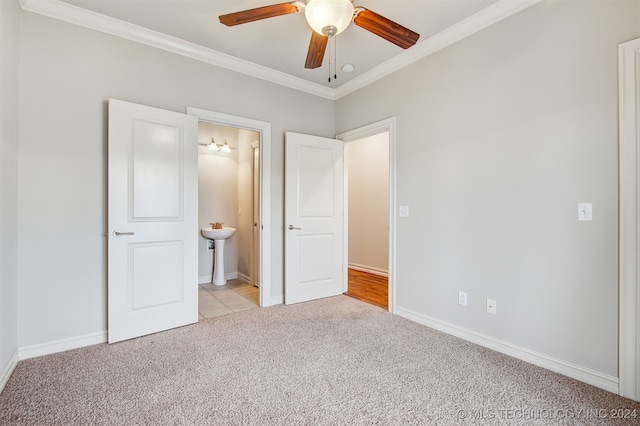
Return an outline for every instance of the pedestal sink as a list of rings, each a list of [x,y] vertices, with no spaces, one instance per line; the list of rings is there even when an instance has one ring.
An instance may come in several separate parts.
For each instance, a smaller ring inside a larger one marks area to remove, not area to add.
[[[201,228],[201,232],[204,237],[208,239],[214,240],[215,254],[214,267],[214,271],[212,279],[212,284],[221,286],[226,284],[224,265],[224,246],[225,240],[229,238],[235,234],[236,229],[232,227],[224,227],[221,229],[214,229],[210,227]]]

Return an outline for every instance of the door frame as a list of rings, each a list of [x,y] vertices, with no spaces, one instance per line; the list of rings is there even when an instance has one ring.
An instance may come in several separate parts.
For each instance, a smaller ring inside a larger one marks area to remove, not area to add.
[[[338,134],[336,138],[342,140],[344,144],[382,133],[388,132],[389,144],[389,222],[388,239],[389,243],[388,264],[388,311],[395,314],[396,306],[396,219],[395,213],[396,209],[396,117],[391,117],[349,131]],[[348,207],[347,174],[348,172],[345,161],[345,198],[344,207],[345,211],[344,218],[344,265],[348,265]],[[348,268],[344,267],[344,291],[347,291],[348,281]]]
[[[260,250],[259,246],[256,254],[256,245],[260,245],[260,233],[256,234],[255,229],[255,220],[256,204],[258,211],[258,224],[261,228],[263,225],[260,209],[260,177],[261,179],[260,172],[262,169],[260,165],[260,140],[251,143],[251,171],[252,203],[251,207],[252,223],[251,246],[250,263],[250,275],[253,285],[258,284],[257,286],[260,287],[260,268],[259,266]],[[258,157],[257,165],[258,165],[257,175],[258,178],[256,183],[256,160],[255,162],[256,152]],[[256,184],[258,188],[257,198],[256,195]],[[256,269],[258,270],[256,274]]]
[[[640,73],[640,38],[619,45],[619,201],[619,337],[618,394],[636,401],[640,401],[640,300],[640,275],[638,271],[638,263],[640,254],[638,250],[640,226],[640,207],[638,166],[640,166],[640,125],[639,118],[640,86],[637,81],[637,77]]]
[[[260,167],[260,220],[261,232],[259,256],[260,284],[259,289],[259,306],[264,307],[280,303],[279,298],[271,299],[271,258],[269,249],[271,242],[270,218],[271,204],[270,184],[271,168],[271,123],[192,107],[186,107],[186,113],[197,117],[199,121],[204,121],[215,124],[231,127],[241,128],[259,133],[260,137],[259,155]]]

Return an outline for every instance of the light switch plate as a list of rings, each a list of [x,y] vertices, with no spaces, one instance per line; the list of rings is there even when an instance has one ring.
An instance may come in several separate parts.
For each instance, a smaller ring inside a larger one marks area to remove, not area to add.
[[[408,217],[409,215],[409,206],[401,206],[403,205],[399,206],[399,216],[402,217]]]
[[[578,220],[581,221],[592,221],[592,203],[579,203],[578,206]]]

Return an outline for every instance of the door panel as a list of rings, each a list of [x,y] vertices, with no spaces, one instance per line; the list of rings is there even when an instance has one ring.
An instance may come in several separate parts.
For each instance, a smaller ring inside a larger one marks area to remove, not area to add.
[[[184,172],[182,139],[180,135],[181,128],[138,120],[133,121],[134,130],[132,151],[132,175],[131,184],[133,212],[130,217],[132,221],[163,220],[180,220],[183,216],[183,184],[182,179]]]
[[[162,242],[155,243],[129,244],[128,249],[128,264],[132,270],[128,278],[127,283],[130,288],[129,292],[132,296],[132,309],[136,311],[142,309],[178,303],[183,300],[182,288],[184,283],[180,273],[183,255],[183,242]]]
[[[285,143],[285,302],[289,304],[342,294],[343,288],[343,143],[337,140],[287,132]]]
[[[191,116],[111,99],[109,103],[109,119],[108,260],[108,339],[111,343],[196,322],[198,317],[197,304],[197,117]]]

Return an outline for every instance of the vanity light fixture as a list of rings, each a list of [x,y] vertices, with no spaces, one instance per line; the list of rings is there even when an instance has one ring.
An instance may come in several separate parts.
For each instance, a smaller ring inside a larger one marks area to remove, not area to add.
[[[230,153],[231,149],[226,139],[223,145],[220,145],[216,143],[213,137],[212,136],[210,144],[200,143],[199,141],[198,145],[205,147],[207,147],[208,152],[215,152]]]
[[[219,146],[216,144],[214,139],[212,136],[211,141],[211,142],[208,146],[208,151],[212,152],[216,152],[220,150]]]

